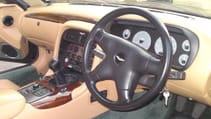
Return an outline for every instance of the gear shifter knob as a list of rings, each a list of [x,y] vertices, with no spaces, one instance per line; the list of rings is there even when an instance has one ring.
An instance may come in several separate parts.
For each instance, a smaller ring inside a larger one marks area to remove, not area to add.
[[[59,61],[55,58],[54,58],[50,61],[49,66],[49,67],[54,73],[53,79],[50,80],[50,83],[55,86],[57,87],[61,87],[65,85],[66,85],[66,81],[61,68],[60,69]]]
[[[59,62],[58,59],[54,58],[50,61],[49,66],[49,67],[54,73],[53,77],[49,82],[49,83],[56,87],[63,87],[70,84],[71,83],[79,81],[77,80],[73,80],[72,78],[68,78],[68,81],[64,74],[64,68],[62,66],[61,67]],[[36,85],[35,88],[36,90]]]
[[[59,63],[57,59],[55,58],[53,58],[49,64],[49,68],[55,72],[59,71]]]

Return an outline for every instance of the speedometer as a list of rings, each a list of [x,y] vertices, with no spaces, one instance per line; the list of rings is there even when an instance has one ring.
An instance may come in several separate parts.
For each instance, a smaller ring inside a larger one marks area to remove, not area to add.
[[[156,41],[154,47],[155,53],[158,55],[162,56],[163,52],[163,48],[161,38],[160,36]],[[176,52],[177,48],[177,43],[174,37],[172,36],[170,36],[171,44],[172,42],[173,52],[173,56]]]
[[[148,32],[144,31],[141,31],[137,32],[134,36],[132,40],[132,42],[141,47],[147,50],[150,48],[151,44],[151,38]]]

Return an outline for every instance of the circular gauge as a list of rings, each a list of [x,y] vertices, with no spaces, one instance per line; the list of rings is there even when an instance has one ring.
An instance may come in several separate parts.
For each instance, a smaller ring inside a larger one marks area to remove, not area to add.
[[[177,43],[174,37],[172,36],[170,36],[171,44],[172,42],[173,51],[173,55],[176,53],[177,49]]]
[[[151,38],[148,32],[144,31],[141,31],[137,32],[134,36],[132,40],[132,42],[143,48],[147,50],[150,48],[151,44]]]
[[[186,41],[183,41],[182,45],[182,49],[187,52],[191,51],[190,50],[190,44],[189,40],[184,40]]]
[[[154,47],[155,53],[158,55],[162,56],[163,52],[163,48],[161,38],[160,36],[156,41]],[[170,38],[172,45],[173,51],[173,55],[176,53],[177,49],[177,43],[174,37],[170,36]]]
[[[189,56],[186,54],[182,54],[180,55],[178,60],[180,65],[185,66],[188,60]]]
[[[125,29],[122,34],[122,36],[124,39],[128,39],[131,35],[131,31],[129,29]]]
[[[154,47],[154,49],[156,54],[162,56],[163,52],[163,48],[160,36],[156,41]]]

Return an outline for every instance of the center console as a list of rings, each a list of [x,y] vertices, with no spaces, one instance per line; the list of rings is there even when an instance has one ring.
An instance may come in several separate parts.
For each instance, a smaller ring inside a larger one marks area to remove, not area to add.
[[[64,72],[65,77],[71,77],[75,79],[82,79],[82,59],[83,55],[84,47],[83,47],[86,40],[88,34],[87,33],[82,31],[69,29],[65,31],[62,37],[62,41],[60,46],[59,55],[60,67],[64,68],[63,69],[63,74]]]
[[[56,106],[61,105],[72,100],[71,93],[74,89],[80,86],[83,81],[82,72],[82,60],[84,48],[83,46],[86,40],[87,36],[87,32],[77,30],[69,29],[63,33],[60,46],[58,59],[54,59],[50,62],[49,66],[54,73],[53,75],[45,77],[41,80],[36,81],[19,89],[19,91],[25,98],[27,103],[29,103],[34,106],[40,109],[42,109],[51,108]],[[90,62],[90,67],[92,63],[93,62]]]
[[[31,103],[39,100],[45,97],[53,94],[53,90],[50,89],[52,88],[45,87],[42,83],[38,82],[33,82],[33,83],[25,87],[18,91],[26,98],[26,102],[29,103]]]

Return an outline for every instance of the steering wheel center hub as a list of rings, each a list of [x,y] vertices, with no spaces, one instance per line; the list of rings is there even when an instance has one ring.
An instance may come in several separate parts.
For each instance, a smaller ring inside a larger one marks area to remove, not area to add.
[[[118,53],[118,54],[114,56],[114,62],[119,65],[120,64],[126,61],[125,56],[123,53]]]

